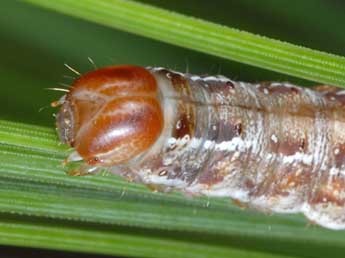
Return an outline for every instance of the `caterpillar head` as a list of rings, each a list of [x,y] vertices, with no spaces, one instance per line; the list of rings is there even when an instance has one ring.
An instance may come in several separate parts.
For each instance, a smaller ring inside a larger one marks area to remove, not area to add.
[[[163,126],[163,117],[158,95],[157,83],[152,74],[144,68],[135,66],[127,65],[123,66],[111,66],[92,71],[83,75],[73,83],[69,91],[61,101],[62,106],[57,116],[57,127],[61,141],[73,147],[80,157],[90,165],[108,166],[122,164],[142,153],[153,145],[161,133]]]

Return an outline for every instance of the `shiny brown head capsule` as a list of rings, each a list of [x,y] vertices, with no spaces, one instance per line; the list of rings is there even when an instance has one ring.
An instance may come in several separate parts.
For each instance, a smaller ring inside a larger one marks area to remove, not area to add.
[[[135,157],[149,148],[159,136],[163,127],[163,117],[158,97],[157,83],[151,73],[144,68],[136,66],[125,65],[123,66],[112,66],[103,68],[84,74],[72,84],[69,92],[61,100],[62,106],[57,116],[57,125],[61,141],[73,147],[80,156],[90,165],[100,165],[108,166],[123,163]]]

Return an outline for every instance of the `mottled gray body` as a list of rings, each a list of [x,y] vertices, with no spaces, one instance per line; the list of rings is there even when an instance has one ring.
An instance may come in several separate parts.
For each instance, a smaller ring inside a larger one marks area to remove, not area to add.
[[[345,228],[345,92],[333,87],[320,87],[316,90],[306,89],[286,83],[271,83],[251,84],[233,81],[221,76],[202,77],[182,74],[160,68],[148,68],[157,79],[161,94],[161,104],[164,111],[165,124],[163,132],[155,145],[148,151],[125,166],[114,168],[114,172],[133,176],[137,180],[169,189],[174,188],[193,194],[228,197],[261,210],[288,213],[302,212],[311,220],[326,227],[337,229]]]

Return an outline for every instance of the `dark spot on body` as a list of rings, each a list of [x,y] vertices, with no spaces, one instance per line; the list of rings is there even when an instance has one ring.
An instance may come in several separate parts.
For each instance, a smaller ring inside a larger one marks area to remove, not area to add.
[[[267,82],[259,85],[258,90],[263,93],[266,94],[272,95],[273,94],[290,94],[295,95],[299,93],[300,93],[300,89],[297,88],[292,86],[288,86],[283,84],[277,85],[272,85],[271,83]]]
[[[271,86],[269,90],[271,94],[297,94],[299,93],[299,89],[298,89],[294,87],[281,85],[282,86],[276,86],[272,87]]]
[[[186,83],[186,79],[182,76],[179,74],[174,73],[170,73],[170,77],[171,81],[174,86],[183,85],[187,84]]]
[[[307,146],[306,145],[306,141],[304,138],[300,140],[299,147],[300,151],[304,152],[305,151]]]
[[[190,118],[189,120],[186,114],[182,114],[182,115],[179,120],[174,124],[176,125],[175,128],[174,137],[177,138],[181,138],[185,136],[186,135],[191,135],[192,131],[193,123]]]
[[[180,166],[173,165],[173,166],[169,172],[167,177],[168,179],[172,179],[181,178],[182,176],[182,171]]]
[[[277,175],[272,185],[272,195],[281,195],[286,196],[285,193],[288,193],[294,189],[298,188],[302,186],[306,186],[310,184],[311,180],[311,172],[304,169],[300,172],[297,172],[296,167],[294,167],[288,166],[279,173]]]
[[[176,73],[167,69],[162,69],[158,71],[158,73],[170,80],[172,85],[177,92],[179,92],[189,95],[190,91],[188,83],[185,77],[182,75],[178,73]]]
[[[211,186],[215,184],[220,183],[224,178],[220,170],[206,170],[197,178],[198,183],[205,184],[209,186]]]
[[[298,152],[304,152],[306,149],[306,143],[305,139],[301,139],[297,140],[292,138],[288,138],[281,141],[275,141],[271,140],[270,142],[272,151],[287,156],[293,155]]]
[[[243,124],[241,122],[237,122],[233,123],[230,121],[228,123],[224,123],[224,121],[221,121],[219,124],[219,129],[218,133],[217,142],[218,143],[225,141],[229,141],[234,138],[242,135],[244,130],[243,128]]]
[[[247,189],[252,189],[256,187],[256,185],[251,179],[247,178],[246,180],[245,178],[244,185]]]
[[[90,165],[95,165],[101,162],[103,162],[97,157],[93,157],[91,158],[86,162]]]
[[[345,106],[345,94],[340,94],[338,93],[342,90],[338,90],[340,91],[330,92],[326,93],[325,96],[327,99],[331,101],[335,101],[339,103],[340,105]]]
[[[308,168],[305,168],[287,165],[278,168],[278,170],[268,176],[258,188],[256,192],[252,195],[257,197],[261,196],[265,196],[270,199],[271,198],[277,200],[277,198],[283,197],[283,198],[295,193],[299,193],[305,189],[310,183],[312,178],[312,174]],[[300,171],[297,170],[300,169]]]
[[[335,146],[333,150],[334,156],[334,160],[336,168],[340,168],[345,165],[345,144],[339,144]]]
[[[239,123],[235,125],[235,129],[237,136],[240,136],[242,133],[242,125],[243,124]]]
[[[225,99],[226,99],[230,96],[231,96],[235,94],[235,85],[234,83],[230,81],[226,81],[218,79],[213,79],[215,80],[211,80],[203,81],[204,85],[208,85],[206,87],[206,89],[209,94],[214,94],[220,96],[221,96]]]
[[[287,140],[286,141],[282,141],[279,145],[278,150],[278,152],[284,155],[288,155],[287,156],[295,154],[297,152],[299,152],[300,148],[300,144],[297,142],[295,142]]]
[[[234,84],[230,81],[227,81],[226,84],[226,86],[230,88],[230,89],[234,89],[235,88]]]
[[[316,191],[314,191],[309,201],[310,205],[316,205],[322,203],[327,203],[338,206],[343,207],[345,204],[344,192],[345,186],[345,178],[342,176],[332,176],[328,174],[330,173],[324,173],[324,174],[320,179],[319,184]]]

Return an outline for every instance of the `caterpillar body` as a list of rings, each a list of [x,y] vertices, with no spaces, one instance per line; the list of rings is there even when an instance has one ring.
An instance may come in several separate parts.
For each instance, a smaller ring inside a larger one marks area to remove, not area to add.
[[[256,84],[233,81],[223,76],[199,76],[181,73],[162,68],[144,68],[136,66],[126,65],[105,67],[85,74],[73,83],[68,93],[56,103],[62,106],[57,116],[57,127],[61,141],[71,146],[76,150],[67,158],[66,163],[84,162],[69,173],[78,175],[94,173],[105,167],[110,171],[132,180],[167,189],[176,189],[190,194],[225,197],[230,198],[260,210],[285,213],[303,212],[309,220],[331,229],[345,229],[345,91],[331,86],[319,86],[312,89],[303,88],[287,83],[267,82]]]

